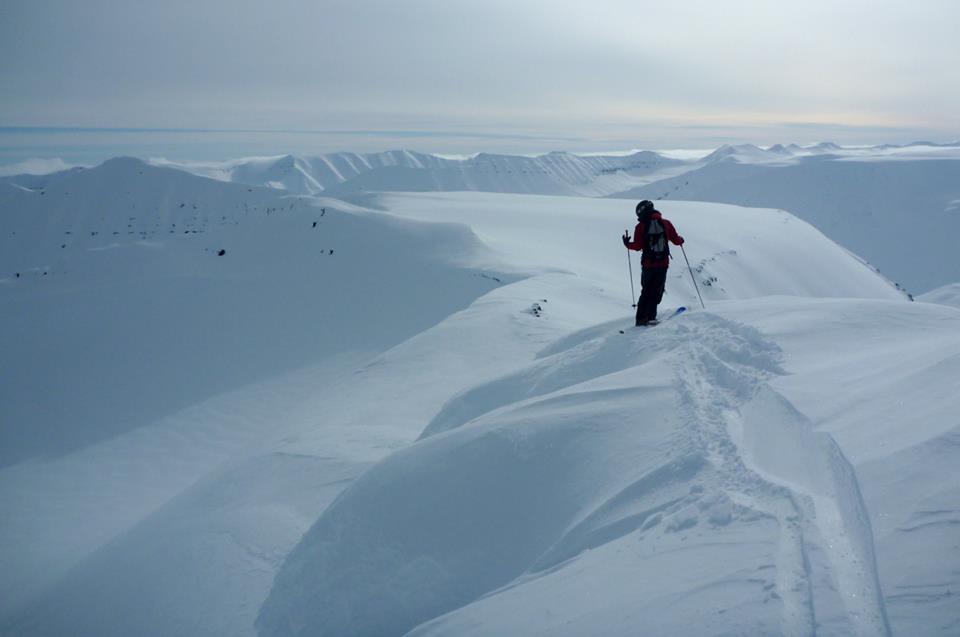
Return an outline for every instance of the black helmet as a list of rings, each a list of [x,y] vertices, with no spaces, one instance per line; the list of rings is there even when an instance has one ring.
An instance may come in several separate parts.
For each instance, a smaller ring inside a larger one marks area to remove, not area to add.
[[[636,209],[636,213],[638,218],[647,216],[654,211],[654,205],[652,201],[648,200],[643,200],[637,204]]]

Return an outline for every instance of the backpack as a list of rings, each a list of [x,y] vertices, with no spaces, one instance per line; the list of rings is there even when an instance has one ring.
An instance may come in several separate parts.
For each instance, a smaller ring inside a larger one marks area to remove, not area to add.
[[[660,261],[668,258],[670,253],[665,229],[661,220],[657,219],[650,219],[645,230],[645,238],[643,250],[645,259],[653,261]]]

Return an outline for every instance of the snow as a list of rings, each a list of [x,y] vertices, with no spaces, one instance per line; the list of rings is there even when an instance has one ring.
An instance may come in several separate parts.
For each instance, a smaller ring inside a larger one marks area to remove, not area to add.
[[[950,242],[960,229],[958,177],[960,143],[938,144],[923,141],[905,145],[846,146],[825,142],[813,145],[775,144],[765,148],[750,144],[725,145],[713,151],[635,151],[580,155],[558,152],[533,157],[483,153],[458,159],[404,151],[369,154],[337,153],[315,157],[286,156],[211,163],[159,162],[223,180],[278,188],[293,193],[349,197],[382,191],[473,191],[574,196],[694,200],[783,209],[807,221],[870,263],[915,295],[960,279],[960,266]],[[902,216],[918,222],[923,250],[915,251],[910,258],[902,258]]]
[[[411,634],[628,634],[638,627],[673,634],[725,634],[731,632],[874,634],[889,632],[886,606],[900,607],[899,595],[881,598],[881,573],[892,592],[930,583],[922,573],[943,573],[933,590],[947,592],[957,583],[941,564],[957,537],[934,531],[912,577],[903,575],[916,556],[903,556],[887,533],[904,533],[897,523],[922,513],[925,504],[903,502],[908,493],[955,492],[954,452],[918,471],[893,489],[857,476],[857,467],[883,467],[883,476],[903,476],[904,470],[893,462],[906,448],[915,453],[944,435],[956,436],[955,397],[943,402],[957,375],[910,372],[873,385],[869,395],[830,393],[843,407],[840,415],[820,421],[816,400],[803,394],[801,385],[835,386],[834,376],[823,378],[823,350],[864,348],[873,353],[866,362],[887,371],[897,366],[897,356],[852,337],[865,327],[890,335],[889,321],[909,307],[909,319],[943,349],[917,354],[929,369],[957,357],[956,315],[898,301],[767,298],[718,306],[625,338],[614,330],[616,323],[589,329],[544,352],[532,366],[455,398],[428,427],[426,439],[386,460],[353,484],[309,532],[280,575],[260,618],[261,634],[291,634],[306,626],[311,634],[337,634],[347,630],[400,632],[438,614]],[[919,388],[942,397],[920,431],[905,431],[902,413],[871,404],[880,397]],[[944,604],[935,609],[920,599],[928,617],[892,627],[898,632],[948,632],[957,615]],[[836,377],[851,377],[862,368],[862,356],[831,356]],[[852,426],[872,432],[859,438],[843,431]],[[938,513],[948,526],[957,515],[955,498],[952,513]],[[742,322],[757,314],[763,332]],[[864,317],[854,326],[846,325],[849,314]],[[872,530],[871,518],[886,521]]]
[[[312,157],[283,156],[250,158],[217,162],[179,162],[158,158],[151,160],[155,165],[182,169],[200,175],[227,181],[278,188],[301,194],[343,195],[364,191],[403,190],[426,191],[477,190],[481,191],[595,196],[608,194],[647,183],[654,179],[667,177],[687,169],[685,162],[647,151],[586,155],[554,152],[534,157],[483,153],[461,157],[442,156],[400,150],[374,154],[336,153]]]
[[[2,429],[3,501],[8,514],[1,531],[5,545],[20,548],[4,555],[3,598],[8,605],[65,570],[224,461],[286,430],[256,403],[252,423],[248,414],[256,389],[231,398],[220,395],[254,383],[280,384],[279,390],[262,390],[284,404],[282,377],[299,371],[319,378],[339,374],[418,333],[497,286],[496,274],[435,264],[437,246],[464,254],[480,247],[463,227],[401,223],[378,214],[344,211],[326,204],[209,180],[128,160],[116,160],[50,184],[43,192],[22,192],[5,210],[3,245],[0,348],[5,358],[0,400],[7,425]],[[415,301],[418,312],[389,311]],[[306,385],[298,396],[316,391]]]
[[[782,147],[772,147],[766,150],[751,144],[731,145],[727,144],[722,146],[702,159],[706,164],[724,161],[740,163],[787,163],[784,156],[789,157],[793,154]]]
[[[633,223],[633,204],[616,199],[474,192],[350,192],[348,201],[299,195],[288,185],[317,174],[282,156],[260,166],[287,190],[212,180],[126,158],[85,170],[0,183],[0,348],[4,353],[0,400],[6,422],[0,480],[0,628],[12,634],[140,635],[435,634],[953,634],[958,624],[958,564],[960,311],[929,298],[912,304],[896,286],[813,226],[782,210],[688,201],[660,202],[680,233],[707,307],[702,310],[681,250],[675,249],[662,312],[684,304],[689,311],[648,330],[633,329],[627,266],[618,236]],[[394,152],[378,159],[344,154],[323,160],[342,174],[367,166],[402,183],[410,155]],[[537,159],[573,184],[577,162],[559,154]],[[478,165],[516,166],[511,159],[478,155]],[[271,173],[286,162],[292,182]]]
[[[960,283],[952,283],[931,291],[919,296],[917,300],[930,303],[937,303],[954,307],[960,308]]]
[[[860,395],[841,397],[850,413],[827,424],[816,424],[793,403],[795,377],[812,384],[823,372],[793,362],[810,347],[812,328],[783,314],[807,312],[838,332],[822,341],[827,349],[853,340],[837,308],[890,316],[909,306],[921,329],[949,339],[944,351],[923,356],[930,363],[955,356],[960,340],[923,307],[896,302],[778,298],[726,304],[624,338],[611,323],[545,351],[532,366],[455,398],[438,417],[445,425],[415,445],[387,459],[354,483],[320,520],[289,559],[260,618],[261,634],[290,634],[300,625],[313,634],[390,631],[400,633],[439,613],[412,634],[626,634],[640,626],[671,634],[761,632],[865,634],[889,632],[879,573],[902,573],[906,562],[894,546],[874,547],[869,514],[909,518],[911,506],[888,508],[889,492],[865,501],[857,476],[854,462],[887,463],[886,476],[902,474],[891,462],[902,446],[938,438],[937,431],[912,432],[886,450],[874,450],[877,420],[872,440],[850,440],[846,454],[837,441],[846,424],[863,423],[872,406]],[[914,476],[913,489],[954,489],[942,472],[957,472],[941,462]],[[940,535],[924,555],[925,571],[936,570],[956,538]],[[760,311],[765,329],[778,328],[791,348],[738,320]],[[922,625],[946,630],[956,613],[941,607],[941,619],[929,616]],[[837,356],[838,375],[859,369],[862,360]],[[939,430],[956,428],[947,416],[957,405],[940,404]],[[924,379],[942,393],[956,378],[946,374]],[[874,390],[873,399],[903,384],[894,377]],[[888,353],[875,353],[872,362],[896,363]],[[878,424],[903,421],[893,412]]]
[[[26,174],[31,175],[43,175],[68,170],[74,166],[66,162],[61,158],[31,158],[20,162],[11,164],[0,165],[0,177]]]
[[[839,243],[867,260],[885,274],[913,293],[920,293],[960,279],[960,262],[954,249],[955,237],[960,236],[960,216],[948,210],[960,194],[960,161],[954,158],[914,160],[898,157],[881,161],[853,156],[841,160],[823,156],[799,157],[786,163],[722,161],[715,161],[695,170],[615,195],[618,199],[697,200],[784,209],[810,223]]]
[[[683,246],[706,300],[742,298],[780,293],[824,297],[870,297],[903,298],[903,294],[862,263],[852,267],[850,255],[815,229],[783,211],[669,201],[659,208],[685,238],[696,232],[696,241]],[[370,196],[363,201],[407,218],[430,222],[453,218],[468,222],[479,238],[495,252],[522,269],[568,270],[577,262],[577,273],[599,283],[630,299],[625,252],[618,244],[622,228],[634,231],[633,206],[618,200],[539,196],[519,197],[486,193],[435,193],[428,195],[395,193]],[[675,246],[671,248],[674,261],[667,288],[668,302],[689,305],[699,302],[683,260],[685,253]],[[610,250],[611,240],[619,249]]]

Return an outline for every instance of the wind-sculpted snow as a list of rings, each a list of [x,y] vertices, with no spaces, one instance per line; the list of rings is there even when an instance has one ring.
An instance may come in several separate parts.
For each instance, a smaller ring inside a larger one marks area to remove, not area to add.
[[[765,392],[767,380],[781,373],[781,350],[754,329],[704,314],[683,317],[653,330],[620,334],[613,328],[544,357],[527,370],[464,395],[467,422],[434,434],[381,463],[352,485],[307,534],[282,569],[258,620],[261,635],[399,635],[432,618],[412,634],[626,634],[636,630],[680,634],[770,633],[805,634],[823,621],[839,632],[875,634],[886,630],[867,527],[850,530],[865,545],[858,583],[872,583],[872,599],[839,599],[831,583],[845,556],[828,551],[824,563],[808,564],[807,552],[825,549],[822,538],[832,531],[798,508],[801,493],[767,480],[743,462],[728,432],[730,416]],[[851,472],[832,491],[818,494],[843,512],[861,501]],[[810,448],[812,456],[832,463],[833,452]],[[711,553],[709,569],[698,564],[704,551]]]
[[[541,352],[539,361],[531,367],[471,390],[450,401],[425,429],[422,438],[453,429],[501,406],[544,395],[605,375],[638,365],[640,361],[648,360],[677,343],[673,340],[657,339],[628,341],[626,345],[619,339],[601,338],[616,331],[617,324],[607,323],[571,335]]]
[[[822,301],[814,305],[764,302],[750,309],[749,319],[770,333],[789,352],[789,375],[777,378],[772,385],[795,405],[816,432],[828,432],[849,465],[821,463],[822,471],[808,473],[806,491],[813,494],[830,487],[830,476],[842,481],[850,466],[855,473],[865,509],[859,509],[852,497],[845,506],[817,514],[836,527],[864,528],[856,511],[866,512],[873,536],[878,576],[893,634],[953,634],[960,619],[960,608],[953,601],[951,592],[959,586],[955,527],[960,523],[957,419],[960,401],[956,378],[960,377],[960,317],[954,308],[924,303],[907,304],[898,308],[874,301],[843,302]],[[818,444],[818,434],[798,436],[803,426],[795,418],[771,429],[769,417],[757,421],[754,434],[780,440],[780,454],[768,455],[782,479],[793,472],[811,444]],[[869,580],[860,577],[869,547],[861,539],[865,533],[835,532],[832,548],[849,556],[846,572],[851,591],[869,589]],[[816,337],[822,347],[808,348],[809,337]]]
[[[870,519],[862,498],[854,469],[829,434],[815,431],[810,422],[780,395],[768,390],[760,393],[743,408],[740,433],[745,463],[765,477],[794,491],[797,507],[807,507],[804,518],[813,523],[820,537],[830,539],[819,546],[830,566],[837,590],[843,591],[846,621],[819,612],[819,624],[837,632],[851,631],[863,635],[889,634],[890,630],[878,575]]]

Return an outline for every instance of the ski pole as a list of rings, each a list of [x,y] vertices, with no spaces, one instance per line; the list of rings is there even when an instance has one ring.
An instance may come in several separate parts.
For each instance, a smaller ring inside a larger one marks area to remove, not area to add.
[[[688,270],[690,271],[691,278],[693,282],[699,298],[702,308],[705,309],[705,306],[697,284],[691,267],[688,259],[682,244],[680,245],[681,249],[684,255],[685,260],[688,266]]]
[[[627,248],[628,266],[630,275],[631,293],[631,306],[635,308],[636,306],[636,299],[632,269],[632,261],[629,248]]]

